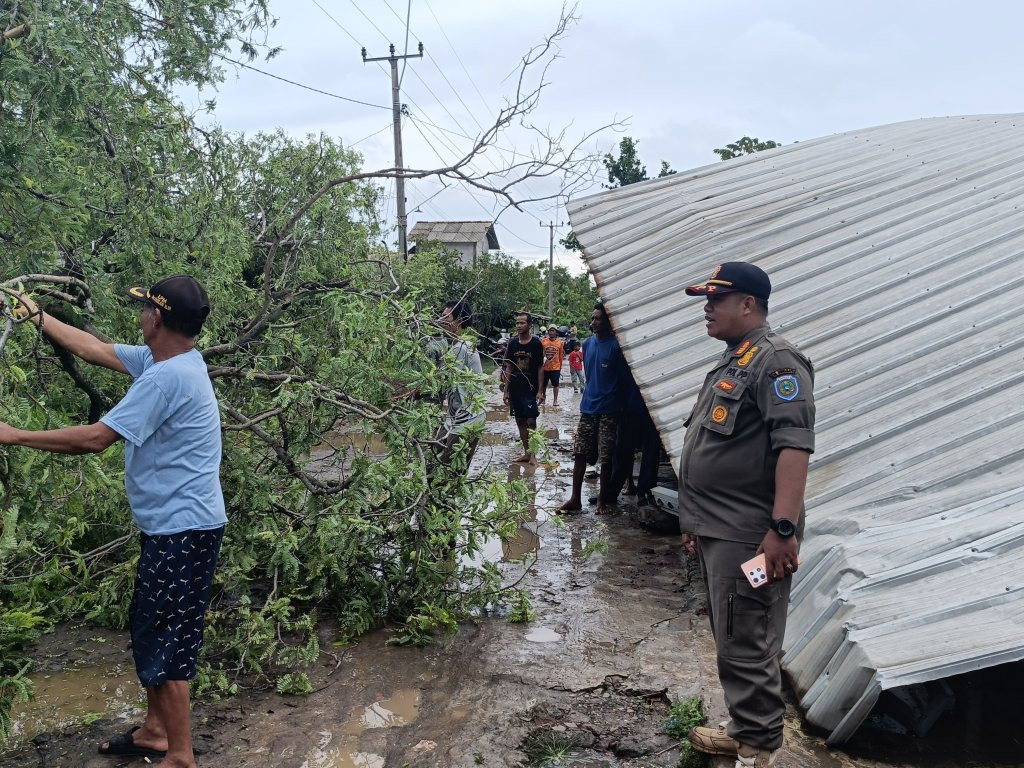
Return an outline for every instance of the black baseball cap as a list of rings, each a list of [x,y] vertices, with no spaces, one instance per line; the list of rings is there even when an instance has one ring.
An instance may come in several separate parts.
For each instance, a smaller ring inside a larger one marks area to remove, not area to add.
[[[134,300],[151,304],[159,308],[171,318],[184,321],[195,320],[205,320],[210,311],[209,299],[204,289],[195,279],[188,275],[175,275],[161,280],[148,289],[137,287],[129,288],[128,295]]]
[[[716,267],[709,278],[702,284],[689,286],[685,290],[686,294],[693,296],[717,295],[736,292],[748,294],[766,300],[770,297],[771,283],[767,274],[757,266],[744,262],[725,262]]]

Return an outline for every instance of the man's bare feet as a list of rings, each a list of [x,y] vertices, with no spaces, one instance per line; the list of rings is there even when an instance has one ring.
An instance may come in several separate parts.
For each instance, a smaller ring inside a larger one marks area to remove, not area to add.
[[[556,514],[570,514],[580,512],[582,512],[582,506],[578,498],[573,497],[565,502],[556,509]]]
[[[618,514],[619,510],[618,506],[614,503],[604,502],[599,500],[594,514],[600,515],[613,514]]]
[[[526,453],[514,459],[513,458],[513,463],[526,463],[532,465],[537,465],[537,461],[535,456],[531,453]]]

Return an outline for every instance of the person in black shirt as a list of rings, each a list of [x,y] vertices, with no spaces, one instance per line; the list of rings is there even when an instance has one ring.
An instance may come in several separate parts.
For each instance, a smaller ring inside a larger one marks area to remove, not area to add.
[[[515,320],[517,336],[510,339],[506,347],[503,364],[504,402],[509,405],[510,413],[516,420],[525,453],[513,461],[536,464],[536,458],[529,449],[529,429],[536,429],[538,411],[537,398],[543,384],[543,347],[539,339],[532,333],[530,316],[525,313],[518,313]]]

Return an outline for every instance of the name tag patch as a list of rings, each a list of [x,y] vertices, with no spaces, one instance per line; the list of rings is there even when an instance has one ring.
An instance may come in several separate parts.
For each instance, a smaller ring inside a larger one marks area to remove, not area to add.
[[[797,377],[791,374],[786,373],[774,378],[773,387],[776,396],[782,400],[787,401],[791,401],[797,397],[799,393],[799,383]]]

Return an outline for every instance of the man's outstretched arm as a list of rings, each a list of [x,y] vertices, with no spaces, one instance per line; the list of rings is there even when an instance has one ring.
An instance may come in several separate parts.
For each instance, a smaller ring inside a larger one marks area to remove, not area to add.
[[[100,453],[122,437],[103,422],[50,430],[34,431],[18,429],[0,421],[0,445],[18,445],[54,453],[73,454]]]
[[[65,323],[39,309],[33,300],[25,294],[19,296],[19,313],[28,315],[34,324],[41,327],[45,335],[58,345],[66,349],[76,356],[87,362],[127,374],[127,369],[115,353],[114,345],[100,340],[87,332]]]

